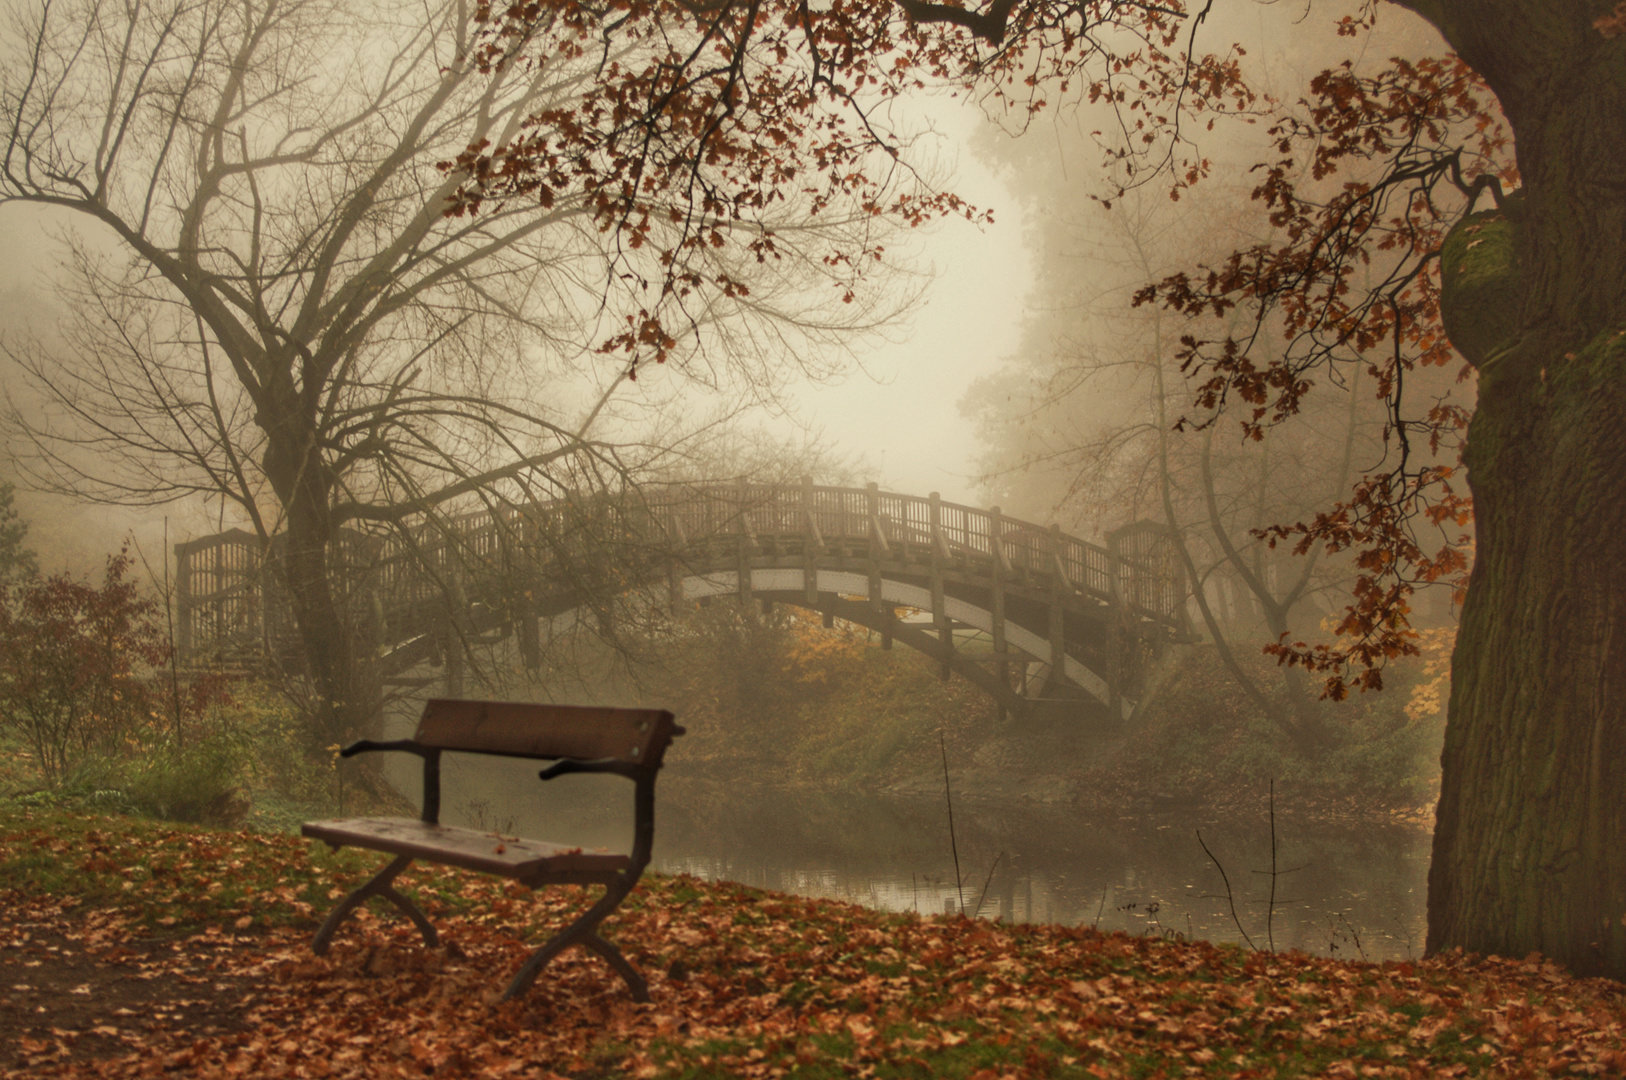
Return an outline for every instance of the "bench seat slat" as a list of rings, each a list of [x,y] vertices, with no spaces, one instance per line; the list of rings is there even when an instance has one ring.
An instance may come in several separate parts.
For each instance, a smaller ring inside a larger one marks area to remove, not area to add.
[[[476,830],[428,823],[412,818],[347,818],[304,823],[302,835],[338,846],[351,846],[404,855],[499,876],[524,880],[545,875],[583,873],[617,873],[632,866],[628,854],[588,851],[575,847],[524,838],[512,839]]]

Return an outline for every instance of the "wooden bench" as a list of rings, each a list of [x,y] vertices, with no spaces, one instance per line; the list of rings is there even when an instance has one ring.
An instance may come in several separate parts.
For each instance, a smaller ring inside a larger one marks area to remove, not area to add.
[[[417,926],[428,946],[437,945],[436,930],[413,901],[393,887],[392,881],[414,861],[434,862],[511,878],[531,888],[552,884],[604,885],[606,892],[596,903],[534,952],[512,979],[501,1000],[523,995],[554,955],[577,943],[599,954],[623,977],[637,1002],[648,1001],[647,983],[616,947],[597,933],[597,926],[629,894],[649,861],[653,840],[655,779],[670,740],[684,732],[668,711],[433,699],[427,703],[413,739],[384,742],[362,740],[340,751],[343,757],[379,749],[412,752],[423,759],[423,798],[421,818],[349,818],[305,823],[302,834],[338,847],[355,846],[395,855],[394,860],[338,904],[315,935],[313,951],[323,955],[342,921],[371,896],[381,896],[399,907]],[[634,838],[630,855],[590,851],[579,846],[535,840],[503,838],[492,833],[440,824],[440,762],[445,750],[554,761],[538,774],[544,782],[569,773],[610,773],[634,781]]]

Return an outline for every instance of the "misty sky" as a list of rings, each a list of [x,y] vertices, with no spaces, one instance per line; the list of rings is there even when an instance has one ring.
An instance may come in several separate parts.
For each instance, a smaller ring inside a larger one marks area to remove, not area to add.
[[[918,268],[935,273],[920,307],[882,343],[862,354],[863,368],[835,386],[805,388],[797,397],[807,421],[837,449],[858,455],[864,475],[888,489],[921,496],[937,490],[948,501],[982,505],[976,489],[972,427],[961,415],[959,405],[971,382],[1015,346],[1032,271],[1023,242],[1025,222],[1021,207],[1000,179],[966,147],[981,115],[965,104],[941,99],[930,111],[934,126],[944,134],[944,163],[955,168],[950,187],[973,204],[995,210],[995,225],[978,227],[963,220],[940,221],[918,238]]]

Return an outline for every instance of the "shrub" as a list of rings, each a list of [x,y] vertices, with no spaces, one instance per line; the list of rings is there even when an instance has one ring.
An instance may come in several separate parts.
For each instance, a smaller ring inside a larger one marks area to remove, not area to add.
[[[98,588],[62,573],[13,585],[0,584],[0,727],[27,744],[46,784],[56,787],[87,758],[119,758],[135,728],[147,723],[157,704],[148,676],[169,657],[169,643],[157,621],[155,604],[140,597],[134,583],[126,579],[131,562],[127,549],[108,559],[102,585]]]

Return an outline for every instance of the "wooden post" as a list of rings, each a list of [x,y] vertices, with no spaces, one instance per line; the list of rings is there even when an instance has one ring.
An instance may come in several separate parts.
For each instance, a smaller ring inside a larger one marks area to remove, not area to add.
[[[880,529],[878,484],[871,482],[866,485],[869,543],[867,556],[868,588],[872,609],[878,614],[884,611],[881,593],[880,559],[886,550],[886,540]],[[889,649],[891,644],[890,630],[883,630],[883,649]]]
[[[212,633],[214,649],[219,650],[225,639],[225,605],[220,598],[225,591],[226,571],[224,559],[224,543],[217,540],[211,547],[212,579],[210,593],[218,598],[213,603]]]
[[[811,476],[805,475],[801,478],[804,531],[803,551],[804,591],[805,599],[809,606],[817,609],[819,602],[819,591],[817,585],[817,567],[823,552],[823,540],[815,516],[815,494]]]
[[[1000,507],[996,506],[990,509],[990,536],[992,584],[990,610],[992,621],[992,636],[996,665],[1002,685],[1009,686],[1010,678],[1004,608],[1006,576],[1010,569],[1004,549],[1002,534],[1002,519]],[[1008,719],[1007,712],[1002,700],[1000,707],[1001,723]]]
[[[192,649],[192,598],[191,559],[187,543],[176,543],[173,550],[176,563],[176,586],[177,648],[184,657]]]
[[[930,565],[930,600],[932,607],[932,615],[943,651],[940,667],[940,680],[948,682],[952,674],[951,661],[954,646],[951,626],[946,615],[943,576],[943,566],[947,553],[947,546],[942,535],[940,496],[938,492],[930,492],[928,499],[931,542]]]
[[[445,659],[446,669],[445,680],[447,697],[460,698],[464,691],[464,675],[465,661],[464,646],[469,607],[459,572],[455,567],[448,566],[446,573],[449,615],[445,627]]]
[[[1121,688],[1123,684],[1123,667],[1125,655],[1123,630],[1127,605],[1123,593],[1124,577],[1129,566],[1119,549],[1117,534],[1113,534],[1109,539],[1109,549],[1112,555],[1108,576],[1109,592],[1111,600],[1107,608],[1105,652],[1106,656],[1106,679],[1108,686],[1108,703],[1115,720],[1121,718]]]
[[[688,548],[688,540],[674,506],[668,510],[667,547],[669,604],[671,612],[675,615],[681,611],[683,602],[681,553]]]
[[[742,480],[738,485],[737,522],[737,593],[738,601],[742,609],[749,605],[751,594],[751,572],[749,563],[752,545],[751,527],[746,507],[748,495],[746,483]]]
[[[1052,583],[1049,607],[1049,640],[1051,656],[1050,686],[1059,685],[1065,674],[1064,596],[1071,586],[1066,577],[1064,562],[1061,556],[1062,536],[1059,524],[1054,524],[1051,529],[1052,565]]]
[[[541,652],[539,619],[527,603],[519,615],[517,629],[519,648],[524,666],[529,670],[538,670],[541,665]]]

